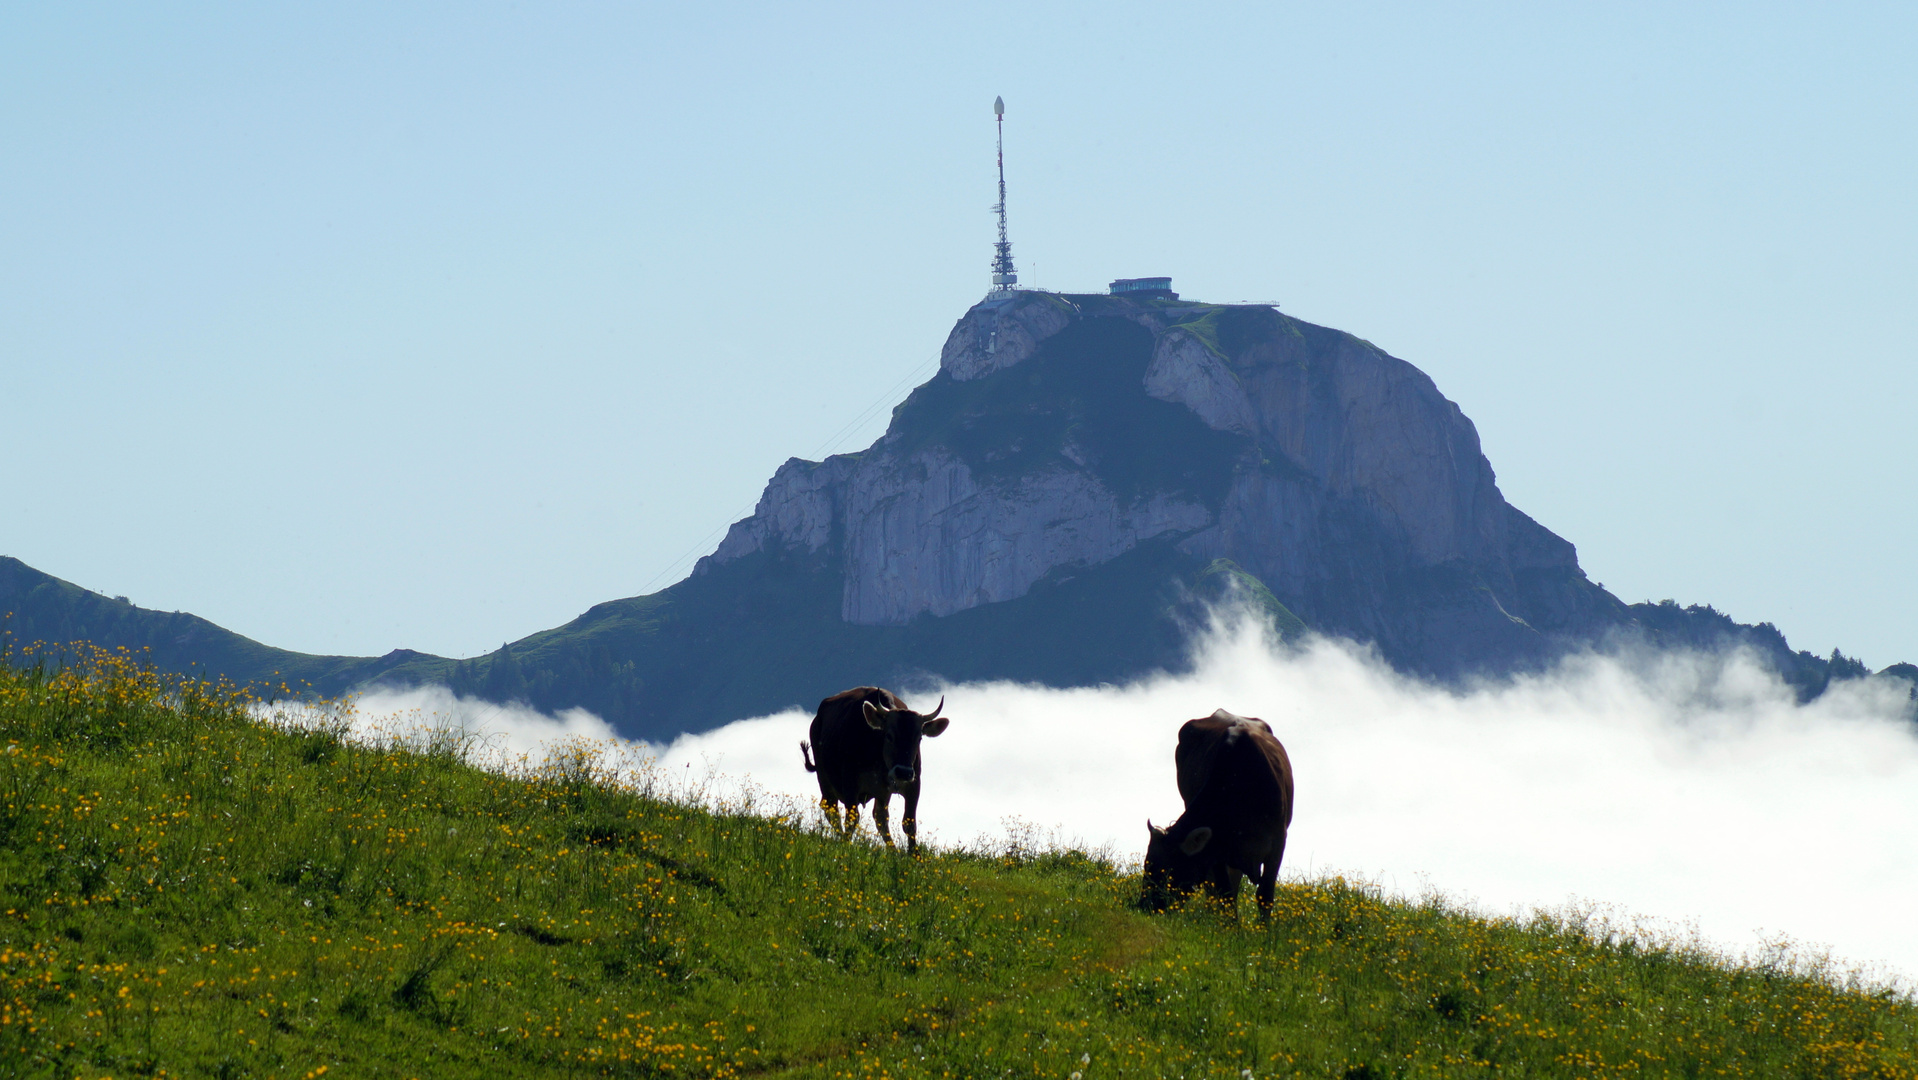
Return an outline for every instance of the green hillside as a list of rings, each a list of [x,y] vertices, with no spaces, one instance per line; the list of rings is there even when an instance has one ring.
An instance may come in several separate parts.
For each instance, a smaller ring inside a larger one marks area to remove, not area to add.
[[[1207,562],[1175,552],[1169,543],[1150,543],[1100,566],[1053,574],[1019,599],[896,627],[854,626],[838,617],[843,579],[826,560],[762,552],[649,595],[601,603],[567,624],[527,636],[483,657],[461,662],[401,649],[377,658],[316,656],[270,648],[191,615],[150,611],[85,590],[7,558],[0,561],[0,641],[20,646],[86,640],[135,653],[165,672],[226,678],[264,696],[279,697],[281,685],[335,696],[377,682],[405,685],[445,683],[458,693],[498,701],[524,701],[551,712],[581,706],[609,720],[627,737],[663,741],[739,718],[806,706],[855,684],[907,685],[928,677],[1023,680],[1063,686],[1122,680],[1184,660],[1190,631],[1206,619],[1206,605],[1231,597],[1247,602],[1289,635],[1305,628],[1257,579],[1226,559]]]
[[[1191,629],[1204,624],[1207,604],[1231,595],[1252,603],[1286,633],[1304,628],[1256,579],[1225,560],[1210,563],[1180,554],[1168,543],[1151,543],[1101,565],[1049,576],[1020,598],[895,627],[852,625],[839,618],[843,579],[831,563],[782,551],[751,555],[648,596],[599,604],[571,623],[515,642],[496,653],[456,664],[423,660],[395,669],[396,676],[445,681],[457,692],[494,700],[524,700],[549,711],[582,706],[609,720],[627,737],[661,741],[728,721],[799,706],[807,709],[850,685],[908,686],[933,676],[954,680],[1004,679],[1067,686],[1123,681],[1153,669],[1179,666],[1186,657]]]
[[[190,613],[144,609],[121,597],[108,597],[34,569],[14,557],[0,556],[0,646],[19,650],[37,643],[60,644],[83,641],[140,654],[145,660],[168,672],[223,677],[269,694],[283,684],[333,694],[379,679],[398,666],[428,658],[408,650],[396,650],[382,657],[319,656],[266,646]]]
[[[614,782],[584,750],[512,776],[475,769],[447,739],[381,749],[255,723],[232,691],[158,677],[112,657],[91,657],[54,674],[16,665],[0,677],[0,1075],[11,1077],[979,1077],[1308,1077],[1589,1076],[1910,1077],[1918,1074],[1918,1005],[1781,965],[1743,968],[1677,949],[1613,937],[1579,919],[1484,920],[1432,901],[1408,905],[1341,879],[1286,883],[1270,925],[1202,908],[1150,917],[1132,907],[1138,881],[1083,853],[1005,849],[909,856],[825,838],[803,816],[694,809],[637,780]]]
[[[339,695],[377,683],[448,685],[459,694],[495,701],[524,701],[548,712],[583,707],[609,720],[626,737],[658,741],[790,707],[806,708],[850,685],[877,684],[905,688],[935,677],[957,681],[1006,679],[1064,686],[1126,681],[1155,668],[1177,669],[1186,659],[1192,629],[1204,623],[1208,606],[1230,597],[1262,613],[1287,637],[1307,627],[1254,576],[1229,560],[1203,562],[1156,541],[1098,566],[1053,573],[1024,597],[896,627],[854,626],[838,617],[843,580],[832,562],[779,550],[756,553],[649,595],[600,603],[570,622],[463,662],[401,649],[379,657],[316,656],[268,647],[186,613],[153,611],[92,592],[0,556],[0,647],[87,640],[131,653],[170,673],[225,678],[270,699],[283,690]],[[1835,680],[1871,674],[1863,664],[1836,651],[1829,657],[1794,651],[1774,626],[1739,624],[1708,606],[1667,602],[1630,605],[1631,629],[1656,646],[1713,650],[1736,646],[1753,649],[1808,701]],[[1878,674],[1911,681],[1918,702],[1918,668],[1895,663]]]

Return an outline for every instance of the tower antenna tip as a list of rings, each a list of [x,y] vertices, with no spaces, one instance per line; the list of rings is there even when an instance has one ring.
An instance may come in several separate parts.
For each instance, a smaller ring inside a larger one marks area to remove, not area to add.
[[[995,96],[994,108],[995,116],[1003,117],[1005,110],[1005,106],[1002,97]]]

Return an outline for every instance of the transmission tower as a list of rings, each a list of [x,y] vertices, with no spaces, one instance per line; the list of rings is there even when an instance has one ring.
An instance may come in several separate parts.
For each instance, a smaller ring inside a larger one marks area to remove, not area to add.
[[[1007,293],[1013,290],[1017,280],[1007,233],[1006,204],[1006,186],[1004,172],[1003,137],[1003,120],[1005,109],[1003,97],[996,97],[994,105],[998,134],[998,201],[994,208],[998,219],[998,238],[993,262],[992,283],[994,293]]]

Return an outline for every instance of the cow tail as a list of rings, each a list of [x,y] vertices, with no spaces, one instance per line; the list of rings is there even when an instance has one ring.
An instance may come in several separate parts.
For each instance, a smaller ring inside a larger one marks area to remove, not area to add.
[[[807,772],[814,773],[818,771],[810,753],[810,748],[807,741],[802,740],[800,744],[802,752],[802,761]]]

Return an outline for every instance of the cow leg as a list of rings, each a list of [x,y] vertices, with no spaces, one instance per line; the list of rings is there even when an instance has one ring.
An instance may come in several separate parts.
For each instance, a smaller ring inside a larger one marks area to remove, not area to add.
[[[889,793],[881,793],[874,801],[873,816],[876,828],[888,848],[895,846],[890,830]]]
[[[847,803],[846,808],[847,825],[842,837],[849,838],[855,835],[858,829],[861,813],[861,808],[859,804]]]
[[[1270,921],[1275,897],[1276,881],[1282,860],[1285,844],[1285,838],[1282,834],[1278,839],[1275,849],[1270,859],[1265,862],[1262,868],[1257,894],[1262,921]]]
[[[843,839],[845,835],[837,800],[828,798],[822,798],[819,804],[823,815],[831,827],[834,834]]]
[[[919,787],[917,779],[903,795],[904,806],[903,810],[902,829],[906,837],[908,854],[916,854],[917,848],[916,836],[917,826],[916,814],[919,796]]]
[[[1238,893],[1243,875],[1239,871],[1221,863],[1209,885],[1213,897],[1229,912],[1236,913]]]
[[[1258,882],[1257,897],[1262,922],[1269,922],[1271,918],[1275,895],[1276,879],[1280,862],[1276,857],[1263,864]]]

